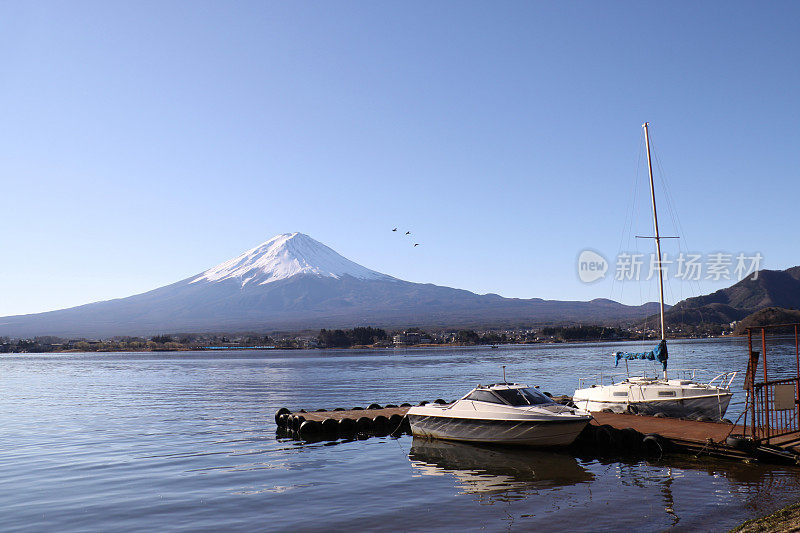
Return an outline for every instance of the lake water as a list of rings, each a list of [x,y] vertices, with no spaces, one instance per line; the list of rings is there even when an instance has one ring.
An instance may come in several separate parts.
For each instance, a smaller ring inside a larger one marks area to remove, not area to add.
[[[365,351],[252,351],[121,354],[7,355],[0,360],[0,531],[328,531],[332,530],[499,531],[543,528],[572,531],[618,530],[622,528],[725,531],[739,523],[800,499],[800,470],[676,455],[655,462],[571,457],[566,454],[417,441],[408,436],[308,444],[276,437],[275,412],[280,407],[315,409],[458,398],[477,383],[499,381],[504,363],[510,380],[525,382],[556,394],[573,392],[578,377],[612,369],[610,352],[622,346],[607,343]],[[739,371],[745,367],[746,345],[740,339],[672,342],[670,352],[671,366]],[[794,345],[770,351],[770,364],[779,375],[794,368]],[[728,413],[732,419],[741,411],[745,395],[739,392]],[[741,375],[733,386],[741,391]]]

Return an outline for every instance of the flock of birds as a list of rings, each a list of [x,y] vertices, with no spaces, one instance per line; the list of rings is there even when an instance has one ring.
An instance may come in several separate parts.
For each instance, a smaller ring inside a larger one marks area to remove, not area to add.
[[[397,232],[398,230],[398,228],[396,226],[393,230],[392,228],[392,232]],[[406,230],[405,235],[411,235],[411,232]],[[419,243],[416,243],[412,246],[415,247],[419,246]]]

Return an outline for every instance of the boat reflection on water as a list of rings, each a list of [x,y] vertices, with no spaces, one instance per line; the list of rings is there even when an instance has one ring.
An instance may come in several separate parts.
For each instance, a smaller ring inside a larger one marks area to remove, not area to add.
[[[463,494],[495,494],[511,492],[518,492],[578,484],[592,481],[595,477],[579,464],[575,458],[565,454],[526,448],[471,444],[451,441],[422,439],[414,437],[408,457],[416,474],[434,476],[453,475],[457,480]]]

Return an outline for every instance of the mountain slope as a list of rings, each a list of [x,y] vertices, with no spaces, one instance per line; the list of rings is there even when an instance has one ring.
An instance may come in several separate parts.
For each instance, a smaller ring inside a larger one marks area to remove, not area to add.
[[[503,298],[497,295],[478,295],[465,290],[404,281],[366,268],[344,258],[328,247],[303,234],[282,234],[232,259],[192,277],[139,295],[45,313],[0,318],[0,334],[17,337],[38,335],[79,336],[146,335],[165,332],[240,331],[267,331],[364,325],[399,327],[414,325],[443,327],[583,323],[617,324],[621,321],[635,321],[657,309],[656,304],[626,306],[610,300],[573,302]]]
[[[727,323],[741,319],[759,310],[771,307],[784,308],[800,308],[800,265],[783,271],[769,270],[759,271],[757,279],[753,280],[751,276],[733,285],[710,294],[686,299],[673,306],[664,316],[669,324],[698,324]]]

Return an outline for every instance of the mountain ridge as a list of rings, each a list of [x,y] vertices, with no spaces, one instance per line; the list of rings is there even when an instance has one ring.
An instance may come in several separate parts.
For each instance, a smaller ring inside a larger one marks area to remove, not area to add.
[[[629,306],[608,299],[596,299],[590,302],[507,298],[492,294],[481,295],[462,289],[406,281],[366,268],[343,257],[323,244],[301,233],[279,235],[229,260],[183,280],[136,295],[49,312],[0,318],[0,335],[20,337],[37,335],[88,336],[142,335],[171,332],[221,332],[295,330],[366,325],[390,327],[424,326],[428,327],[509,326],[591,323],[609,325],[635,321],[657,309],[657,303]]]
[[[674,305],[665,315],[665,320],[670,324],[724,324],[740,320],[758,311],[769,308],[800,308],[800,265],[781,270],[760,270],[755,280],[750,276],[726,288],[720,289],[709,294],[685,299]],[[655,317],[649,317],[649,322]]]

